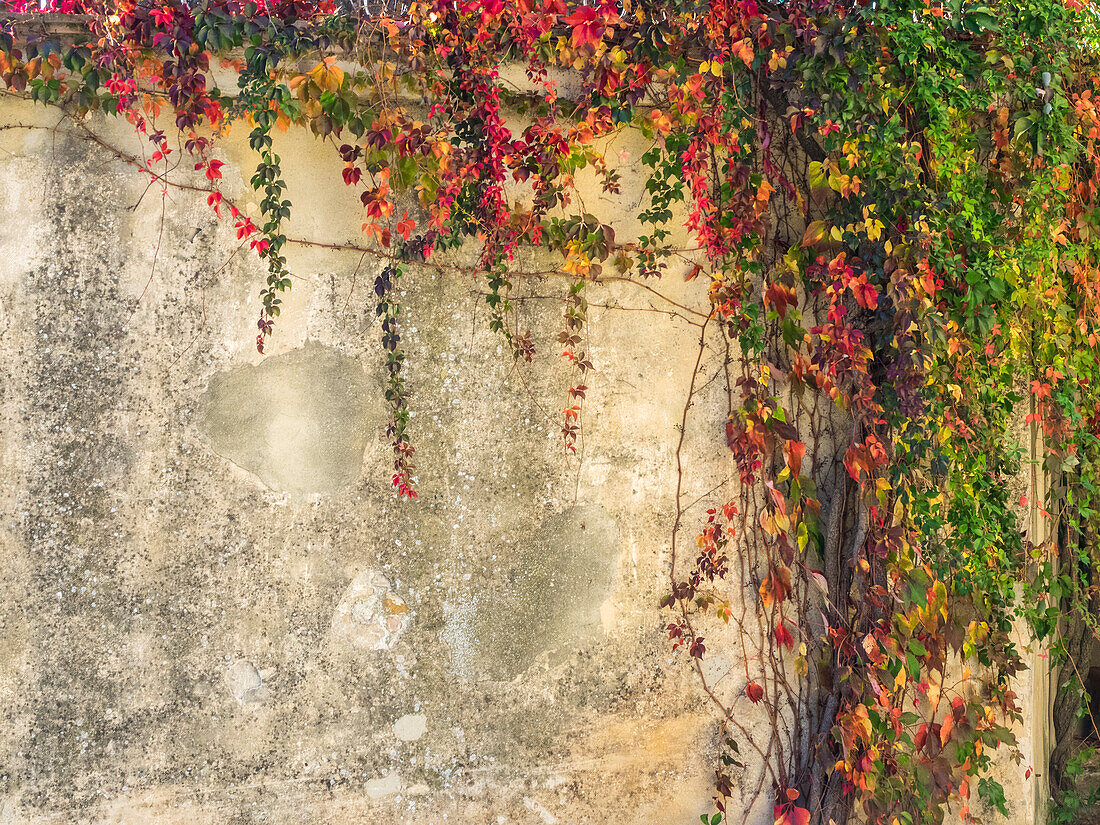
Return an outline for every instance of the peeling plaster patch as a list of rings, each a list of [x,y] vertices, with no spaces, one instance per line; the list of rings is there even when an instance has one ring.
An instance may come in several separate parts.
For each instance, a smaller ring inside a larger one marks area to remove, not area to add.
[[[402,599],[390,591],[390,584],[384,575],[372,570],[366,570],[359,574],[350,584],[336,609],[332,622],[332,632],[338,638],[358,648],[373,650],[389,650],[410,622],[409,609]]]
[[[199,419],[204,438],[215,452],[255,475],[269,488],[300,494],[330,492],[353,483],[359,476],[365,447],[382,420],[377,394],[357,360],[313,341],[298,349],[263,361],[259,365],[242,367],[215,375],[203,397]]]
[[[607,599],[599,607],[601,625],[605,633],[611,632],[615,625],[618,613],[617,609],[614,603],[611,599]]]
[[[370,780],[364,783],[364,791],[366,795],[372,799],[378,799],[387,796],[397,794],[402,790],[403,782],[399,774],[395,773],[390,773],[388,775]]]
[[[232,696],[242,704],[258,698],[257,694],[262,686],[262,677],[252,662],[245,660],[236,660],[230,665],[225,674],[225,683]]]
[[[538,814],[542,820],[547,825],[556,825],[560,820],[551,813],[540,802],[533,798],[529,797],[524,797],[524,805],[533,812]]]
[[[403,715],[393,724],[392,728],[394,733],[397,738],[403,741],[416,741],[426,732],[426,716],[422,714]]]

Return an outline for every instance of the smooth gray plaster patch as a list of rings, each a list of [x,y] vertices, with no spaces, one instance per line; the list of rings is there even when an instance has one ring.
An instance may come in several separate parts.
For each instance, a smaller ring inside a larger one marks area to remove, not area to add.
[[[307,342],[303,347],[281,355],[270,357],[257,365],[235,368],[214,376],[200,404],[200,429],[212,450],[258,477],[267,487],[302,495],[333,492],[354,482],[360,474],[364,450],[382,421],[379,397],[357,360],[316,342]]]

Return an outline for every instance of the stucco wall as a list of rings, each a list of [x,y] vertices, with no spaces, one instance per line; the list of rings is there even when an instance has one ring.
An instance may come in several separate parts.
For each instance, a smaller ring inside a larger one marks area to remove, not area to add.
[[[481,282],[453,271],[414,267],[402,281],[420,499],[398,502],[389,487],[391,453],[384,436],[383,370],[372,288],[377,259],[296,244],[288,250],[296,281],[265,357],[253,349],[262,268],[196,193],[155,187],[100,147],[78,139],[54,111],[5,101],[1,112],[0,158],[0,589],[0,822],[247,823],[691,823],[708,807],[715,724],[692,677],[670,653],[656,602],[665,588],[677,429],[699,339],[698,318],[633,285],[614,284],[590,294],[589,352],[594,362],[580,461],[564,459],[558,423],[569,379],[557,343],[564,281],[520,278],[523,323],[535,331],[536,364],[516,367],[488,327]],[[324,242],[358,241],[361,210],[343,186],[334,154],[306,136],[279,139],[295,213],[288,235]],[[721,441],[725,399],[716,382],[695,402],[685,450],[687,501],[699,498],[729,471]],[[238,133],[223,146],[227,194],[252,204],[245,181],[255,163]],[[658,284],[661,292],[688,307],[705,303],[705,286],[674,277]],[[128,124],[93,121],[95,131],[131,153],[143,146]],[[539,261],[520,260],[516,270],[538,270]],[[623,208],[592,193],[597,208]],[[741,689],[731,673],[722,688]]]

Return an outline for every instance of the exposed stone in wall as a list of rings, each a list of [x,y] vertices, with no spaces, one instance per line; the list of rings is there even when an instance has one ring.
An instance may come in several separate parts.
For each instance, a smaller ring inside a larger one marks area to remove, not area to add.
[[[409,608],[401,598],[392,592],[388,580],[381,574],[368,569],[357,576],[349,586],[333,614],[332,631],[336,638],[355,647],[371,650],[390,650],[409,623]]]

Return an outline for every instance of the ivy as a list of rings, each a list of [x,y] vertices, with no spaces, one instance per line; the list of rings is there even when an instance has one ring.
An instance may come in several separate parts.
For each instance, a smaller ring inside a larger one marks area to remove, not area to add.
[[[403,308],[396,297],[397,283],[404,273],[400,265],[386,266],[375,280],[374,290],[377,298],[376,315],[382,318],[382,334],[381,341],[386,360],[387,385],[385,391],[385,398],[391,410],[391,417],[386,433],[393,445],[394,455],[394,473],[392,482],[399,495],[410,498],[418,497],[414,487],[412,457],[414,449],[408,441],[407,430],[410,416],[403,369],[405,357],[400,345],[399,317]]]

